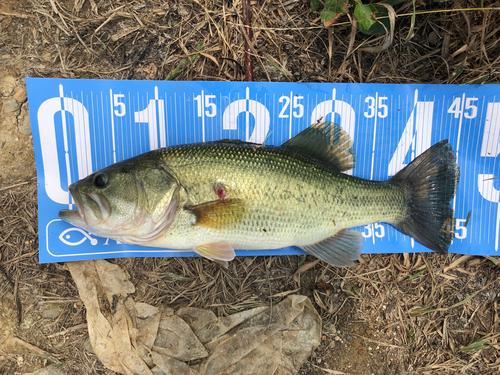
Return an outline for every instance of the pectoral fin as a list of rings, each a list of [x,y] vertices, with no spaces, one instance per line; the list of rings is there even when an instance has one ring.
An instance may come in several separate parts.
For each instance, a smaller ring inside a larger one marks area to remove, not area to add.
[[[353,230],[342,230],[334,236],[313,245],[303,246],[301,248],[308,253],[332,265],[340,267],[349,267],[354,265],[353,261],[359,259],[362,251],[363,243],[362,245],[363,239],[361,233]]]
[[[199,205],[186,207],[186,209],[194,214],[196,219],[195,225],[211,229],[218,229],[218,230],[227,228],[241,221],[246,211],[246,205],[244,201],[240,199],[230,199],[223,201],[215,201],[204,203]]]
[[[211,243],[195,246],[192,250],[201,256],[216,262],[222,265],[226,268],[228,267],[228,262],[234,259],[235,255],[234,249],[225,241],[221,241],[217,242]]]

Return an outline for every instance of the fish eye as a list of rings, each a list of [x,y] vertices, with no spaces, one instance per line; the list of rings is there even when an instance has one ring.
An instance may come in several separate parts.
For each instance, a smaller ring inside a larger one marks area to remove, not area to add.
[[[96,187],[101,188],[107,187],[106,186],[108,182],[108,176],[104,173],[101,172],[101,173],[96,174],[93,179],[93,183]]]

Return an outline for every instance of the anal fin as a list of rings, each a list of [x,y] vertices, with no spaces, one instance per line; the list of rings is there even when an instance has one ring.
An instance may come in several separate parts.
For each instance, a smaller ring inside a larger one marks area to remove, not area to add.
[[[226,268],[228,268],[228,262],[235,258],[235,253],[234,248],[230,246],[228,242],[224,241],[217,242],[199,245],[193,248],[193,251],[201,256],[216,262],[220,264]]]
[[[300,247],[306,252],[334,266],[343,267],[349,267],[354,265],[355,260],[359,259],[362,251],[363,243],[362,233],[352,230],[342,230],[334,236],[328,238],[318,243]]]

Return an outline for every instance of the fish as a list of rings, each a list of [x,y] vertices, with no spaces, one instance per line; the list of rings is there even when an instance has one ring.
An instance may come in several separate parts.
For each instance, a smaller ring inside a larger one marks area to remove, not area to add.
[[[452,241],[455,228],[454,212],[451,203],[456,193],[460,173],[456,155],[446,139],[429,148],[387,181],[372,181],[347,174],[354,166],[356,157],[352,139],[338,124],[331,122],[314,123],[279,147],[229,140],[172,146],[154,150],[111,165],[70,185],[69,190],[76,204],[76,210],[60,210],[59,218],[94,235],[132,244],[161,248],[188,250],[226,266],[235,256],[235,249],[277,249],[294,246],[334,266],[351,267],[361,254],[363,246],[363,234],[350,228],[383,221],[430,249],[442,254],[446,253]]]

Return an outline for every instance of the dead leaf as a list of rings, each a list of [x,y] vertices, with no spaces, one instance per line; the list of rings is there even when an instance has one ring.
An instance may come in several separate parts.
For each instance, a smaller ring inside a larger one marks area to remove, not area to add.
[[[293,295],[271,307],[259,307],[226,317],[217,317],[209,310],[193,308],[184,308],[175,312],[169,308],[159,309],[153,306],[133,301],[134,287],[126,275],[118,266],[102,260],[67,263],[87,310],[87,321],[92,348],[105,367],[119,373],[129,375],[213,375],[246,374],[294,374],[320,343],[321,319],[308,297]],[[189,366],[186,362],[195,360],[197,365]],[[293,291],[281,293],[282,297],[299,289]],[[98,298],[103,295],[107,298]]]
[[[199,52],[201,55],[205,57],[210,59],[211,60],[219,67],[220,67],[220,66],[216,58],[213,56],[207,53],[203,52]]]

